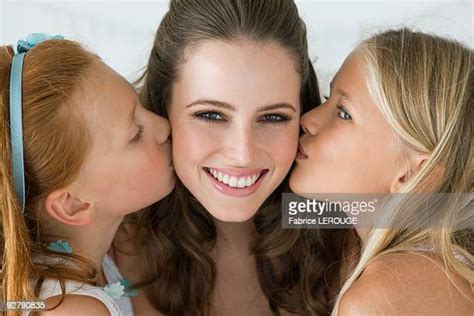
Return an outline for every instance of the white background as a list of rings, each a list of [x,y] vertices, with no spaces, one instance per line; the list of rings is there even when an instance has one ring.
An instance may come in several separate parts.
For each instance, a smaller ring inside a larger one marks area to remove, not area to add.
[[[78,40],[100,55],[105,62],[131,81],[137,78],[142,69],[146,64],[156,28],[168,8],[168,1],[159,0],[135,1],[119,1],[115,0],[91,1],[87,0],[79,1],[43,1],[0,0],[0,41],[2,45],[11,44],[33,32],[46,32],[50,34],[61,34],[70,39]],[[473,23],[473,0],[401,1],[321,1],[317,1],[296,1],[300,14],[307,25],[310,51],[324,92],[327,92],[327,85],[345,57],[360,40],[382,29],[404,25],[428,32],[457,39],[474,48]]]

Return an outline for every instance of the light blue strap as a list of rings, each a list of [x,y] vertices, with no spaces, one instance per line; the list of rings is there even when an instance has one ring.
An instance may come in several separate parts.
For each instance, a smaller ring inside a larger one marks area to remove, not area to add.
[[[9,102],[10,108],[10,124],[11,138],[12,156],[13,178],[16,193],[19,200],[22,211],[23,212],[25,208],[25,187],[24,164],[24,159],[22,115],[22,82],[23,62],[25,53],[21,53],[14,56],[12,61],[10,81],[10,98]]]

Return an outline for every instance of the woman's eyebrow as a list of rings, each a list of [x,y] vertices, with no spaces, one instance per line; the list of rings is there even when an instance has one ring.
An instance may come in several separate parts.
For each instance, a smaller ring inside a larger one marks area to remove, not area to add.
[[[235,111],[235,107],[232,105],[226,102],[214,100],[206,99],[199,99],[187,105],[186,108],[187,108],[200,104],[205,104],[223,108],[233,111]],[[286,108],[292,110],[293,112],[297,112],[294,106],[288,103],[282,102],[284,103],[278,103],[261,107],[258,111],[259,112],[267,111],[272,110],[283,108]]]
[[[296,112],[296,110],[294,106],[288,103],[276,103],[278,104],[268,105],[263,107],[258,110],[258,112],[280,109],[284,108],[292,110],[294,112]]]
[[[206,105],[205,104],[223,108],[233,111],[235,111],[235,107],[226,102],[208,99],[199,99],[187,105],[186,108],[187,108],[200,104]]]

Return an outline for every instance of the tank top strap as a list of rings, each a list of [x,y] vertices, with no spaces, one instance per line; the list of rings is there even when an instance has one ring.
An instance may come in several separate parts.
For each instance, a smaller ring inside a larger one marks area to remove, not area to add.
[[[110,256],[106,254],[103,260],[102,266],[104,274],[109,284],[114,284],[112,283],[120,282],[124,279],[117,266],[113,260]],[[131,299],[129,296],[123,295],[120,297],[115,299],[115,301],[124,315],[127,316],[131,316],[134,314]]]

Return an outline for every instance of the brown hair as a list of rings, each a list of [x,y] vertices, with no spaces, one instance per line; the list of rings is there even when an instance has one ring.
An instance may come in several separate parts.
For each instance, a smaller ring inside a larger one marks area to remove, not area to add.
[[[300,102],[303,113],[321,103],[316,75],[308,55],[305,23],[299,17],[296,5],[291,0],[224,0],[220,1],[202,0],[184,1],[172,0],[168,11],[158,28],[146,71],[141,80],[141,102],[160,115],[167,117],[172,87],[179,75],[179,68],[192,46],[206,40],[237,41],[242,39],[260,42],[277,42],[294,59],[301,77],[301,89]],[[209,302],[215,279],[215,264],[209,254],[216,241],[216,231],[212,217],[178,179],[175,192],[143,213],[138,223],[139,234],[144,262],[142,268],[150,279],[146,291],[149,299],[160,312],[171,315],[199,315],[209,313]],[[329,312],[329,303],[324,291],[324,274],[330,264],[336,262],[340,253],[336,242],[331,247],[323,242],[328,238],[321,235],[328,233],[315,230],[281,230],[281,193],[289,191],[286,178],[278,189],[266,200],[254,218],[256,233],[251,249],[256,258],[260,284],[272,310],[277,314],[279,307],[295,313],[323,314]]]
[[[22,86],[23,129],[26,196],[25,209],[23,214],[12,183],[12,169],[9,121],[9,86],[11,63],[14,52],[11,47],[0,47],[0,89],[1,93],[0,114],[1,155],[0,162],[1,220],[1,240],[4,245],[2,255],[2,294],[4,300],[19,300],[34,299],[38,295],[42,279],[53,278],[61,280],[70,279],[88,283],[95,277],[95,271],[88,261],[76,255],[55,253],[46,249],[45,244],[51,236],[42,231],[39,219],[46,195],[55,190],[71,183],[78,173],[88,151],[88,135],[84,120],[75,109],[76,105],[74,96],[88,74],[92,64],[98,57],[86,51],[77,43],[65,40],[50,40],[39,44],[26,53],[24,62]],[[34,261],[39,255],[43,258],[60,257],[85,269],[73,269],[70,265],[46,260]],[[37,284],[32,286],[31,280],[38,280]]]

